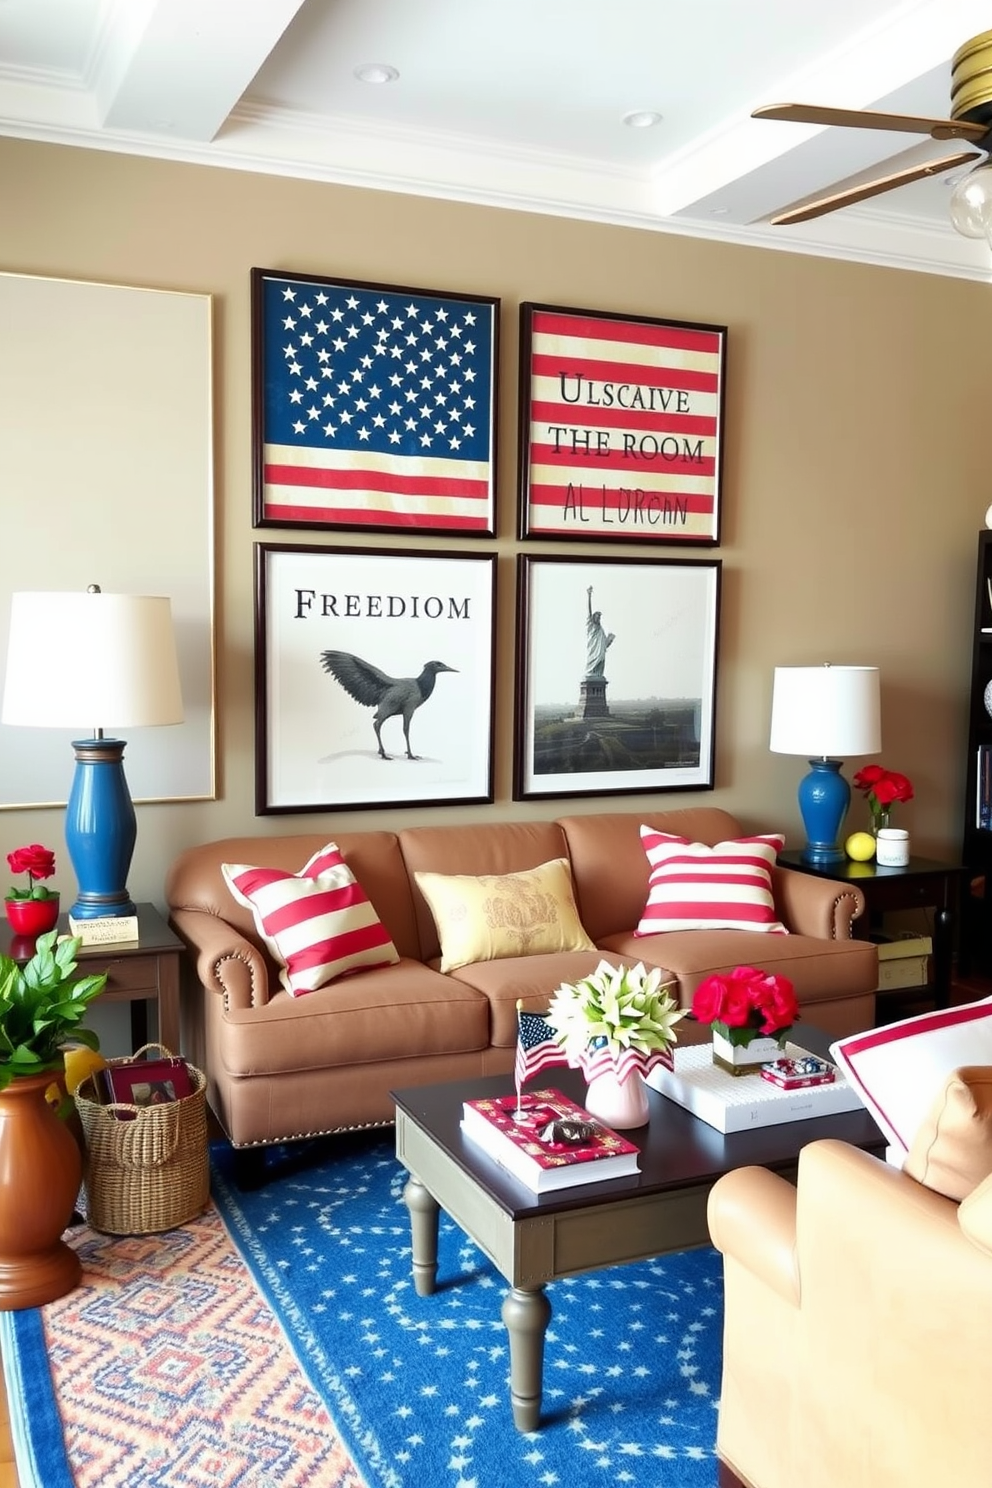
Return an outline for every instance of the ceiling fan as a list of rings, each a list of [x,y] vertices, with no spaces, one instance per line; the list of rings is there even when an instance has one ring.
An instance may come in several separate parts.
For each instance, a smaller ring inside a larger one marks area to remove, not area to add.
[[[937,141],[965,141],[975,148],[878,177],[843,190],[827,192],[811,201],[773,216],[769,221],[776,226],[803,222],[918,180],[971,164],[981,170],[992,156],[992,31],[983,32],[962,45],[952,58],[951,118],[931,119],[906,115],[797,104],[768,105],[754,110],[753,118],[844,127],[866,128],[928,135]],[[973,170],[957,186],[950,213],[956,228],[968,236],[987,236],[992,228],[992,185],[969,193],[967,184],[977,177]]]

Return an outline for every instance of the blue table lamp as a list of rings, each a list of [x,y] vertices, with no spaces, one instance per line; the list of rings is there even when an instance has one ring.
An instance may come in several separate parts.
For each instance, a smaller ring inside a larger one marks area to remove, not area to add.
[[[169,598],[101,593],[96,585],[85,592],[13,593],[1,722],[39,727],[93,727],[93,739],[73,740],[76,768],[66,811],[65,838],[79,893],[69,912],[77,920],[135,914],[126,884],[136,838],[136,819],[123,768],[124,739],[104,737],[103,727],[126,728],[182,723],[183,709]]]
[[[830,866],[846,859],[838,838],[850,801],[850,785],[841,773],[842,757],[877,754],[881,747],[879,673],[876,667],[823,665],[807,667],[776,667],[774,673],[770,742],[771,751],[806,756],[811,770],[800,782],[798,790],[799,806],[807,838],[802,858],[811,865]]]

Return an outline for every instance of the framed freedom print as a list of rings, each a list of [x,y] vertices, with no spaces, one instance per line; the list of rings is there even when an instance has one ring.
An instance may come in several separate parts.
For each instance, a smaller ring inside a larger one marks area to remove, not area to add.
[[[251,273],[254,521],[256,525],[490,537],[495,533],[495,440],[499,300],[255,269]]]
[[[259,814],[492,801],[495,585],[496,554],[255,544],[256,810]]]
[[[526,303],[520,309],[519,534],[522,539],[577,539],[715,546],[719,541],[726,331],[724,327]]]
[[[721,571],[720,560],[612,559],[517,555],[517,680],[514,739],[514,799],[710,789],[714,786],[715,690]]]

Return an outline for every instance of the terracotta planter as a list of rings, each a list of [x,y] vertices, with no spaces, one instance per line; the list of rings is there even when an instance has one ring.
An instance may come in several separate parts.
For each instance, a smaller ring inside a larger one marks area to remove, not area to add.
[[[55,894],[43,899],[5,899],[6,915],[13,930],[17,936],[34,938],[56,927],[59,915],[59,896]]]
[[[78,1256],[61,1238],[72,1217],[81,1182],[82,1157],[75,1137],[44,1096],[56,1077],[51,1072],[15,1078],[0,1094],[0,1311],[42,1306],[72,1290],[80,1279],[81,1268]]]

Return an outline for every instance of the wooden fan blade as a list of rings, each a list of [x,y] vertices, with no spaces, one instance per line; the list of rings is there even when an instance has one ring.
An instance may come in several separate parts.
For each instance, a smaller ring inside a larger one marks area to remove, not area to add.
[[[866,128],[926,134],[937,140],[953,139],[980,140],[988,133],[988,126],[964,120],[938,120],[904,115],[797,104],[766,105],[753,111],[751,117],[755,118],[832,126]]]
[[[921,179],[942,173],[968,163],[978,163],[981,158],[972,151],[949,156],[891,174],[857,186],[823,196],[810,203],[776,215],[769,220],[774,226],[800,223]]]

